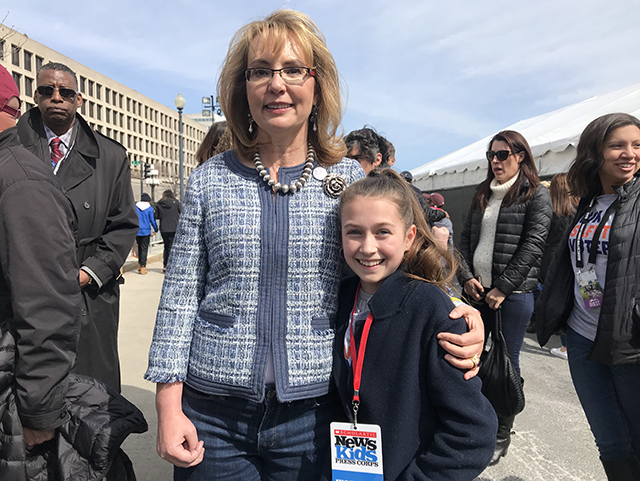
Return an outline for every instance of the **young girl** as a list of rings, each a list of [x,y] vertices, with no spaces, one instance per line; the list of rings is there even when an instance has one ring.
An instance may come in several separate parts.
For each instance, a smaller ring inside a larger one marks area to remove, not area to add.
[[[445,351],[438,344],[437,333],[443,331],[462,333],[466,331],[465,321],[449,319],[452,302],[443,289],[455,270],[453,255],[435,244],[417,200],[404,179],[390,169],[371,172],[369,176],[352,184],[343,194],[339,208],[344,257],[357,276],[346,279],[341,288],[334,360],[334,378],[345,410],[353,423],[354,377],[351,360],[355,350],[357,366],[360,356],[364,358],[360,379],[357,422],[380,425],[382,436],[384,480],[472,480],[484,470],[493,455],[497,426],[496,413],[481,392],[481,381],[475,378],[465,382],[462,372],[444,360]]]

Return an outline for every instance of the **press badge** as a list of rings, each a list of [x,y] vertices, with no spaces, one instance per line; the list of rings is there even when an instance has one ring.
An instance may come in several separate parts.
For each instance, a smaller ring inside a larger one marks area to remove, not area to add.
[[[597,279],[596,274],[593,268],[591,268],[587,271],[577,270],[577,278],[584,304],[587,309],[601,308],[603,297],[603,291]]]
[[[380,425],[358,423],[357,430],[352,423],[344,423],[334,422],[330,424],[331,434],[332,481],[383,481],[382,446]]]

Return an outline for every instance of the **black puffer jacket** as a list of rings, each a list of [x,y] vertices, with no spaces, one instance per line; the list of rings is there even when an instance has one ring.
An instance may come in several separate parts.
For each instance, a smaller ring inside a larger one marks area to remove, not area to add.
[[[559,218],[554,212],[551,223],[549,234],[541,263],[539,278],[540,282],[544,284],[544,280],[546,277],[551,261],[559,245],[563,235],[573,219],[574,214],[570,214]]]
[[[633,180],[623,186],[615,188],[621,200],[616,209],[610,232],[605,286],[595,342],[588,359],[610,365],[640,363],[640,174],[636,174]],[[575,279],[570,256],[568,241],[571,229],[565,231],[555,256],[550,265],[541,295],[536,304],[536,329],[538,340],[542,347],[546,344],[553,333],[566,329],[568,319],[573,308]],[[574,226],[585,213],[593,196],[589,196],[581,201],[571,226]]]
[[[66,421],[58,428],[55,439],[35,447],[29,454],[25,448],[20,419],[17,411],[13,370],[15,359],[15,343],[12,334],[7,329],[0,337],[0,481],[93,481],[102,480],[116,460],[119,468],[128,461],[119,448],[129,433],[144,433],[148,428],[143,415],[137,408],[114,390],[99,381],[80,375],[70,374],[65,406]],[[113,478],[124,481],[135,479],[131,471],[125,473],[123,469]]]
[[[515,291],[526,292],[532,291],[537,287],[540,261],[542,257],[550,225],[552,213],[551,199],[547,188],[539,183],[533,197],[525,202],[519,201],[509,206],[501,205],[497,222],[494,246],[491,288],[497,288],[508,296]],[[479,240],[482,221],[484,212],[477,209],[469,209],[460,239],[459,250],[462,256],[458,272],[458,278],[461,285],[473,277],[473,256]],[[529,187],[529,183],[526,178],[521,189],[521,200]]]

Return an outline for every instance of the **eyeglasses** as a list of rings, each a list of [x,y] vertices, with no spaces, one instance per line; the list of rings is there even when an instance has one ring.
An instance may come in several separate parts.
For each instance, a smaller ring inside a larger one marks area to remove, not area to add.
[[[496,159],[501,162],[507,160],[510,155],[513,153],[508,150],[504,150],[494,151],[490,150],[486,152],[486,157],[489,162],[493,161],[494,156],[498,158]]]
[[[21,105],[21,100],[19,99],[18,98],[19,106],[17,109],[9,106],[5,104],[0,110],[7,113],[17,120],[20,117],[21,113],[20,109]]]
[[[38,94],[47,97],[53,96],[55,90],[57,89],[61,97],[67,100],[71,100],[75,98],[78,92],[70,88],[64,87],[56,87],[49,85],[43,85],[37,87]]]
[[[286,84],[293,85],[298,85],[303,83],[307,76],[315,77],[315,72],[313,69],[306,67],[287,67],[279,69],[261,68],[251,68],[245,70],[245,78],[247,82],[254,84],[263,84],[269,82],[273,77],[276,72],[279,73],[282,79]]]

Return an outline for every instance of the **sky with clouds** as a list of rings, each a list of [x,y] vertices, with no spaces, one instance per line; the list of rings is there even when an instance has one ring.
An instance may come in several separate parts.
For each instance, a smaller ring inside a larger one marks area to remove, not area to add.
[[[575,103],[590,97],[640,82],[640,54],[637,21],[640,16],[640,0],[510,0],[460,0],[436,1],[414,0],[302,0],[287,2],[268,0],[158,0],[93,2],[70,0],[54,4],[38,0],[24,0],[5,5],[6,25],[171,108],[178,91],[186,98],[185,113],[201,111],[201,97],[214,94],[217,77],[232,35],[243,25],[280,8],[293,8],[309,15],[324,34],[329,48],[335,58],[343,80],[345,113],[343,124],[345,133],[369,123],[396,145],[398,170],[410,170],[476,141],[518,121]]]

